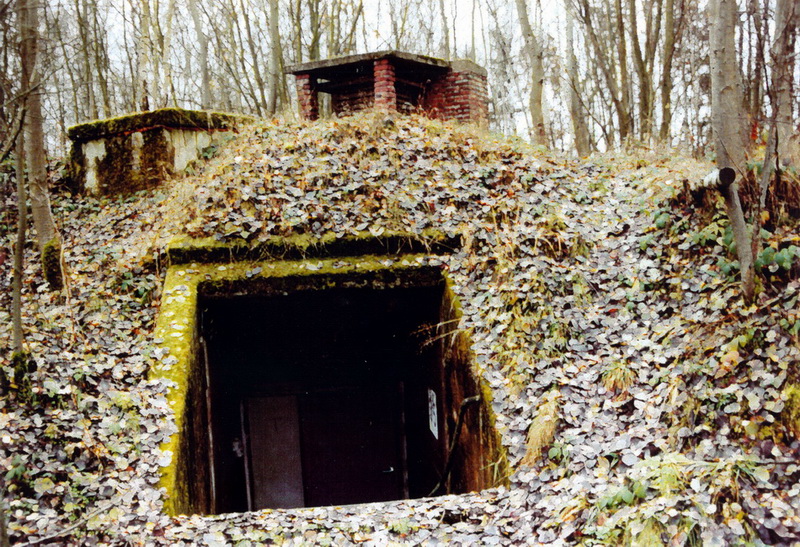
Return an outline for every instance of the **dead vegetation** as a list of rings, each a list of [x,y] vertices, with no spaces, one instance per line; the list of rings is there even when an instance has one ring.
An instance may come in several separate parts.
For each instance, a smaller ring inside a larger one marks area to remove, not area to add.
[[[411,520],[404,542],[451,541],[480,544],[496,529],[498,541],[519,544],[526,541],[618,544],[625,541],[790,543],[800,539],[797,390],[800,361],[798,256],[787,250],[798,227],[793,219],[766,235],[761,294],[753,307],[744,305],[736,288],[730,243],[717,201],[669,201],[708,166],[658,153],[592,158],[580,163],[542,155],[518,142],[414,117],[383,120],[366,116],[312,123],[267,122],[244,133],[195,176],[171,182],[159,189],[119,199],[57,197],[56,212],[64,226],[65,256],[72,276],[70,302],[45,290],[40,266],[28,257],[25,292],[26,344],[37,366],[29,375],[31,401],[12,395],[0,402],[11,539],[31,541],[66,531],[58,540],[65,544],[147,542],[267,542],[328,540],[338,544],[390,541],[389,523]],[[440,499],[411,500],[372,506],[171,519],[162,514],[163,494],[153,486],[166,459],[156,448],[173,432],[164,382],[148,382],[147,371],[156,363],[170,365],[170,356],[156,351],[152,332],[165,268],[166,243],[177,236],[256,246],[275,237],[342,238],[397,233],[423,234],[430,228],[461,237],[462,247],[440,258],[462,309],[461,328],[470,329],[475,368],[489,387],[487,395],[509,460],[510,488]],[[9,339],[8,321],[0,321],[0,341]],[[13,364],[3,355],[0,365],[10,375]],[[444,515],[459,515],[456,524],[445,522]],[[11,265],[0,263],[6,279]]]

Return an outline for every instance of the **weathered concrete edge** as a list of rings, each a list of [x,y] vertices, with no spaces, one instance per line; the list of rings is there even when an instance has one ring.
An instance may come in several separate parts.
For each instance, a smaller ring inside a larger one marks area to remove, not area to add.
[[[249,116],[208,111],[189,110],[177,108],[164,108],[152,111],[133,113],[120,116],[83,123],[70,127],[67,131],[68,137],[76,144],[99,139],[113,135],[135,132],[158,127],[207,130],[230,130],[240,125],[251,123],[255,120]]]
[[[320,69],[357,63],[377,60],[390,57],[426,64],[437,67],[444,68],[450,67],[450,63],[445,60],[429,56],[415,54],[394,50],[383,50],[375,52],[335,57],[318,61],[314,61],[292,65],[287,67],[284,72],[287,74],[294,74],[314,71]]]
[[[227,263],[248,260],[292,260],[370,255],[396,255],[419,254],[440,255],[452,253],[460,248],[462,243],[460,234],[451,235],[435,230],[429,230],[419,234],[392,232],[385,232],[376,236],[369,232],[340,236],[331,233],[320,237],[309,235],[300,235],[285,237],[271,236],[265,240],[249,242],[244,240],[220,241],[210,238],[194,238],[184,237],[173,240],[167,247],[167,257],[171,265],[187,264],[194,262],[212,262]]]
[[[171,455],[170,463],[162,468],[159,486],[165,489],[164,512],[168,515],[180,515],[188,506],[186,487],[178,479],[178,459],[189,391],[189,383],[198,333],[197,316],[198,297],[203,284],[242,282],[250,283],[277,278],[305,276],[311,279],[334,273],[338,276],[355,275],[395,271],[411,272],[425,268],[420,262],[428,254],[406,255],[390,264],[385,263],[387,256],[353,256],[347,264],[341,265],[341,259],[327,259],[309,269],[307,260],[287,261],[245,261],[228,264],[213,263],[170,266],[167,271],[154,333],[154,343],[161,350],[161,356],[148,372],[150,380],[166,380],[172,383],[167,399],[173,413],[177,430],[159,447],[162,453]]]

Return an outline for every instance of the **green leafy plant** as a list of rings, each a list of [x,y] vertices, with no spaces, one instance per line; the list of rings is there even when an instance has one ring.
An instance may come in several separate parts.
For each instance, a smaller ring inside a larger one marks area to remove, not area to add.
[[[134,294],[142,301],[146,300],[150,294],[156,287],[156,280],[154,274],[140,275],[135,275],[131,270],[123,273],[119,282],[120,291]]]
[[[666,228],[670,222],[671,216],[669,209],[663,208],[655,212],[654,217],[654,224],[656,228],[660,230]]]
[[[548,459],[549,459],[557,464],[563,463],[569,460],[571,449],[570,445],[561,441],[554,441],[548,452]]]
[[[760,269],[774,265],[785,271],[791,270],[796,258],[800,257],[800,248],[794,245],[789,246],[779,250],[771,246],[766,246],[761,252],[755,262],[756,268]]]
[[[703,246],[714,245],[721,241],[721,240],[730,229],[728,220],[722,215],[717,214],[708,225],[698,231],[691,234],[690,239],[692,243]]]

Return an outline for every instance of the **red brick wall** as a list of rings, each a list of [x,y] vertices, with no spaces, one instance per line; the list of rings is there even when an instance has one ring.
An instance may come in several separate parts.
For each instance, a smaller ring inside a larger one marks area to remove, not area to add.
[[[305,119],[314,120],[318,119],[319,113],[318,94],[313,89],[313,83],[309,74],[297,74],[295,80],[296,87],[301,118]]]
[[[390,59],[379,59],[374,62],[374,107],[379,110],[392,111],[397,111],[397,98],[395,84],[395,69]]]
[[[432,117],[448,120],[454,120],[464,123],[476,123],[484,126],[488,121],[488,108],[487,79],[484,75],[471,71],[463,71],[459,72],[451,71],[432,84],[426,95],[423,107]]]
[[[338,115],[346,115],[357,112],[367,110],[372,108],[374,103],[374,94],[372,86],[348,93],[343,93],[332,95],[332,111]]]
[[[417,107],[432,117],[466,123],[488,124],[487,78],[483,69],[468,61],[452,61],[453,68],[431,83],[419,98],[420,103]],[[363,86],[332,95],[332,109],[335,114],[347,114],[371,108],[386,111],[398,111],[409,112],[415,109],[411,103],[417,99],[417,91],[397,88],[395,67],[391,58],[381,58],[373,62],[373,86]],[[317,93],[314,89],[314,82],[309,74],[300,73],[295,75],[301,118],[316,119],[320,116]]]

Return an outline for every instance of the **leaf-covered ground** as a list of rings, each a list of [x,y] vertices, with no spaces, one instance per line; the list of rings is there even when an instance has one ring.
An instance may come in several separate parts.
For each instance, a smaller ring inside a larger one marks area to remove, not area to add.
[[[786,215],[765,232],[761,293],[755,306],[745,306],[739,295],[725,217],[714,194],[694,201],[696,185],[710,166],[651,153],[571,161],[545,156],[522,143],[415,117],[386,118],[373,115],[313,123],[269,122],[246,129],[198,173],[153,191],[115,199],[55,196],[55,212],[63,230],[70,284],[62,295],[47,291],[31,243],[26,254],[24,325],[33,370],[0,399],[0,471],[4,472],[9,533],[18,544],[128,545],[397,544],[790,544],[800,541],[800,444],[787,419],[785,385],[798,380],[799,344],[797,221]],[[434,261],[448,271],[465,312],[460,327],[471,331],[476,370],[490,387],[499,430],[511,464],[508,484],[479,493],[358,506],[272,511],[205,517],[164,517],[158,472],[170,459],[157,448],[175,429],[163,381],[148,380],[148,369],[160,358],[152,334],[164,271],[164,247],[176,235],[256,241],[269,235],[381,233],[386,230],[420,233],[428,227],[463,235],[463,249]],[[0,262],[3,283],[0,344],[10,347],[11,255]],[[11,247],[13,215],[5,215],[4,246]],[[12,375],[9,351],[0,360],[6,376]]]

